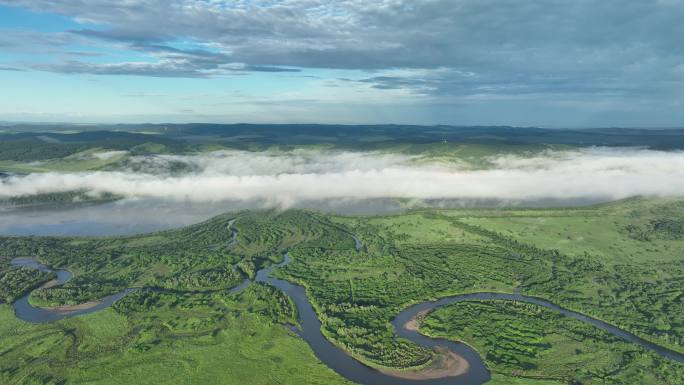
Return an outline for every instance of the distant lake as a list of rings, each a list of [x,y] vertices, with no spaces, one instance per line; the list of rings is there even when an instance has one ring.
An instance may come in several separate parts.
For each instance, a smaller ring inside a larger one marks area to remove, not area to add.
[[[205,203],[169,201],[146,199],[126,199],[120,201],[97,204],[77,204],[54,207],[43,207],[12,209],[0,209],[0,235],[61,235],[86,236],[129,235],[181,227],[208,219],[219,214],[247,209],[260,209],[272,207],[269,202],[257,201],[238,201]],[[292,208],[305,208],[346,215],[376,215],[400,213],[416,206],[429,206],[446,208],[455,207],[492,207],[513,206],[542,207],[575,206],[596,203],[601,199],[566,200],[562,201],[550,200],[523,202],[441,200],[415,202],[389,199],[312,201],[295,203]]]

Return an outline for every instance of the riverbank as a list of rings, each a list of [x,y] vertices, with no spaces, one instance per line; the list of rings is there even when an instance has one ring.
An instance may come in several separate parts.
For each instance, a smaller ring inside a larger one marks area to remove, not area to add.
[[[439,379],[449,377],[454,377],[462,375],[468,372],[470,365],[464,358],[445,347],[435,347],[437,353],[431,364],[424,368],[417,370],[400,370],[378,369],[381,373],[391,376],[404,379],[415,380]]]
[[[426,309],[418,312],[408,321],[404,324],[404,328],[407,330],[412,331],[418,331],[420,327],[420,322],[422,318],[423,318],[433,310],[431,309]]]
[[[90,301],[85,303],[74,305],[69,305],[49,307],[40,307],[43,309],[49,311],[61,313],[68,313],[78,311],[89,310],[103,303],[103,300],[97,300],[95,301]]]

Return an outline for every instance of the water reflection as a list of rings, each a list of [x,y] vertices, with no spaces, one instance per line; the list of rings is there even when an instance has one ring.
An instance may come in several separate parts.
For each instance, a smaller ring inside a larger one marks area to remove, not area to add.
[[[183,202],[148,199],[126,199],[120,201],[97,204],[75,204],[49,208],[45,207],[14,209],[0,208],[0,235],[72,235],[89,236],[128,235],[180,227],[196,223],[226,212],[233,212],[246,209],[261,209],[274,207],[272,202],[257,200],[213,202]],[[400,200],[389,198],[385,199],[350,199],[303,201],[293,203],[292,208],[303,208],[347,215],[365,215],[401,213],[411,208],[426,207],[452,208],[457,207],[494,207],[517,206],[533,207],[574,206],[596,203],[600,199],[564,200],[543,200],[523,202],[490,200]]]

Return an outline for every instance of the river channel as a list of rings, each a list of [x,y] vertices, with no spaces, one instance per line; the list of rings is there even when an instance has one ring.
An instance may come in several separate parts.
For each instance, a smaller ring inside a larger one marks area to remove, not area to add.
[[[357,383],[367,385],[479,385],[489,381],[490,375],[483,360],[475,350],[463,343],[427,337],[407,325],[417,317],[445,305],[469,300],[499,300],[527,302],[553,310],[567,316],[592,325],[626,341],[633,343],[667,358],[684,363],[684,355],[648,341],[608,323],[564,308],[542,299],[520,294],[481,292],[446,297],[436,301],[427,301],[411,306],[400,312],[392,322],[398,337],[407,339],[419,345],[431,348],[439,347],[448,349],[467,363],[467,370],[457,375],[439,378],[417,379],[401,378],[372,368],[363,364],[325,338],[321,331],[321,324],[304,288],[286,281],[270,276],[274,269],[283,267],[292,262],[292,257],[286,253],[282,262],[257,271],[255,281],[271,285],[281,290],[291,298],[297,307],[300,328],[290,327],[293,331],[308,343],[318,359],[345,378]],[[127,289],[79,309],[53,308],[49,309],[32,306],[28,300],[28,294],[17,300],[13,305],[17,318],[34,323],[57,321],[61,319],[94,312],[108,307],[134,289]],[[34,258],[14,258],[12,264],[55,273],[57,278],[45,285],[55,286],[64,284],[72,278],[72,274],[66,270],[53,270],[39,262]],[[237,292],[247,287],[252,282],[246,281],[230,291]],[[354,237],[357,249],[362,247],[361,241]]]

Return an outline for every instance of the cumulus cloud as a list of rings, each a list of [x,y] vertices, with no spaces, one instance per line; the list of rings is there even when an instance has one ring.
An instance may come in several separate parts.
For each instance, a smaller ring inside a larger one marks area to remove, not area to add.
[[[525,157],[509,155],[490,158],[493,167],[475,170],[440,164],[415,163],[413,157],[391,154],[347,152],[327,153],[302,152],[257,154],[237,151],[228,151],[192,156],[159,156],[146,159],[149,164],[162,165],[169,162],[179,162],[191,165],[194,172],[177,175],[153,173],[149,167],[140,172],[128,171],[110,171],[75,173],[46,173],[15,176],[2,180],[0,187],[0,197],[75,190],[86,190],[96,193],[108,192],[125,196],[204,202],[259,200],[286,207],[304,201],[334,199],[412,198],[425,199],[490,199],[513,200],[601,198],[616,199],[637,195],[676,196],[684,194],[684,152],[666,152],[637,149],[593,148],[575,151],[549,152]]]

